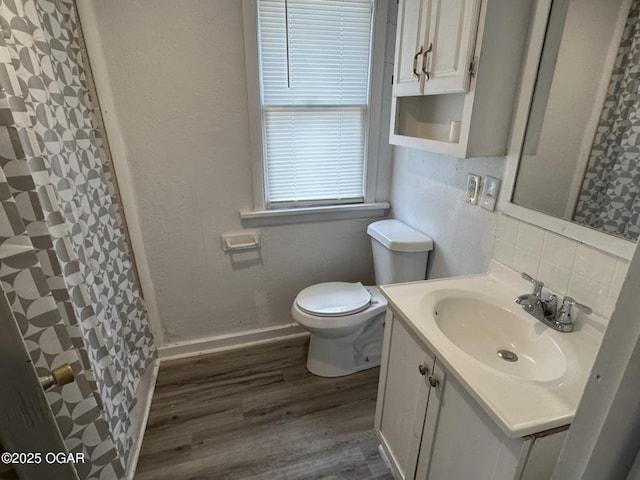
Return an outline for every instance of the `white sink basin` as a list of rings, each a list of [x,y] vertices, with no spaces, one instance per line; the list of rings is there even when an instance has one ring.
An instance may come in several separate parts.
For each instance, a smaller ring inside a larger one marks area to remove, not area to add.
[[[593,315],[587,316],[580,312],[575,318],[574,331],[569,333],[555,331],[525,312],[513,301],[517,296],[531,291],[531,284],[520,278],[519,274],[493,261],[488,274],[383,286],[381,290],[392,308],[424,343],[447,372],[458,380],[478,403],[497,423],[508,436],[515,438],[555,428],[571,423],[595,358],[606,322]],[[514,363],[505,360],[512,353],[519,357]],[[511,352],[498,357],[499,350]]]
[[[433,298],[428,303],[433,305],[433,314],[436,324],[448,339],[464,352],[486,366],[523,380],[539,381],[543,382],[557,379],[563,376],[567,367],[566,357],[554,339],[549,336],[544,325],[539,326],[502,306],[496,305],[490,298],[469,292],[454,290],[441,290],[433,294],[438,297],[433,304]]]

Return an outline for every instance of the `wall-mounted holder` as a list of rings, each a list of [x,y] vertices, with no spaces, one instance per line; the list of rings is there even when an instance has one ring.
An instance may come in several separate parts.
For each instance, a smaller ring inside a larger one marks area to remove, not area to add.
[[[222,247],[225,252],[230,252],[250,250],[260,248],[260,234],[253,232],[248,233],[226,234],[222,234]]]

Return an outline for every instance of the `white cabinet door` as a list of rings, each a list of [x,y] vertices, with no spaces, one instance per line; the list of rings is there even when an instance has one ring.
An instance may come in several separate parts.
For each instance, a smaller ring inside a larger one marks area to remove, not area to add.
[[[399,4],[397,26],[395,56],[393,94],[395,96],[410,96],[421,95],[425,77],[420,71],[422,58],[425,48],[424,40],[428,37],[423,30],[428,25],[427,16],[429,5],[427,0],[400,0]]]
[[[400,0],[397,26],[393,96],[416,96],[424,94],[463,92],[469,89],[469,68],[473,54],[475,36],[477,29],[480,0]]]
[[[400,480],[414,479],[426,411],[429,400],[429,390],[428,377],[434,365],[434,356],[426,350],[411,331],[388,310],[385,326],[385,339],[376,413],[375,427],[382,446],[393,468],[395,477]]]
[[[487,415],[456,379],[446,373],[437,360],[433,375],[438,381],[437,387],[431,389],[428,411],[424,426],[415,480],[488,479],[516,480],[520,460],[527,451],[532,440],[519,438],[508,438]]]
[[[429,15],[430,24],[427,44],[426,65],[429,78],[424,83],[423,94],[431,94],[463,92],[468,90],[470,78],[470,67],[473,56],[480,6],[480,0],[430,0]]]

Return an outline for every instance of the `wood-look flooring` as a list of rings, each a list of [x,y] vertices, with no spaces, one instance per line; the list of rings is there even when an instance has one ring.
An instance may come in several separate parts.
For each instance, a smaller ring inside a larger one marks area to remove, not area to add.
[[[329,379],[312,376],[305,368],[307,338],[270,343],[245,349],[162,363],[160,369],[135,480],[189,480],[194,479],[247,480],[377,479],[389,480],[393,478],[380,458],[373,426],[379,369],[375,368],[345,377]]]

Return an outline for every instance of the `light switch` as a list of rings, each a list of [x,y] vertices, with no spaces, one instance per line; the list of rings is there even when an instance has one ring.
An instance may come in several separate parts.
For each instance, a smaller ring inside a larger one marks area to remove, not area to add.
[[[495,177],[487,176],[485,179],[482,192],[481,203],[481,207],[486,209],[490,211],[494,211],[499,193],[500,186],[501,180]]]
[[[480,183],[481,177],[473,174],[468,175],[467,185],[466,202],[473,205],[477,205],[478,201]]]

